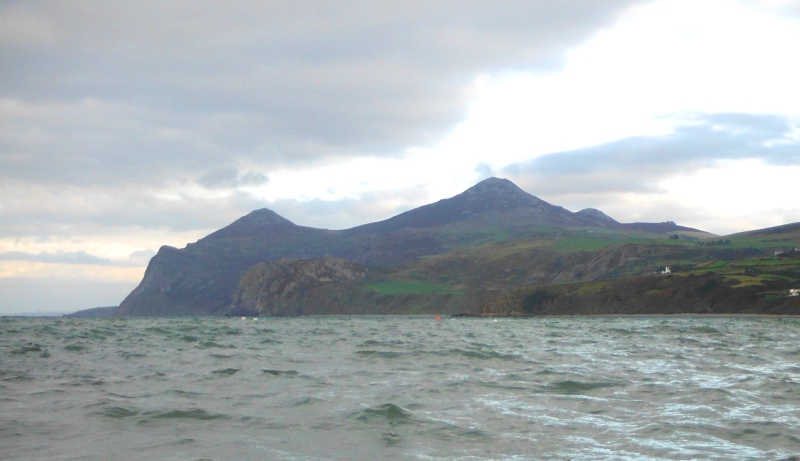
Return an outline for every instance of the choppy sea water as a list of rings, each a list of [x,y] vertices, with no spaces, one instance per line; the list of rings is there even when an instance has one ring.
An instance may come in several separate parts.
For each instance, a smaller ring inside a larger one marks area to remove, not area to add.
[[[144,459],[181,460],[341,460],[366,459],[451,460],[783,460],[800,456],[800,320],[752,318],[609,318],[447,319],[394,317],[307,317],[247,319],[191,318],[167,319],[0,319],[0,460],[71,460]]]

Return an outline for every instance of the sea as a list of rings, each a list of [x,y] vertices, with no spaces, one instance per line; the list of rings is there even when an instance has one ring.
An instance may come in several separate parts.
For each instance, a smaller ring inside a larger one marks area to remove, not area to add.
[[[0,318],[0,460],[712,460],[799,460],[800,452],[800,320],[786,318],[619,317],[478,318],[362,316],[350,317],[240,318]]]

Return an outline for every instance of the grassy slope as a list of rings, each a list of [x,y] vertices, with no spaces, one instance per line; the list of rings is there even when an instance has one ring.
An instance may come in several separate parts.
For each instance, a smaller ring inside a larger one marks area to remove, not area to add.
[[[502,227],[474,226],[464,230],[459,223],[424,231],[434,247],[449,250],[438,254],[428,254],[398,266],[372,265],[366,280],[323,285],[299,297],[287,299],[281,315],[316,314],[361,314],[486,313],[499,315],[633,313],[675,313],[679,312],[716,313],[746,312],[753,313],[800,313],[800,308],[785,305],[789,288],[800,288],[800,258],[774,258],[774,251],[800,246],[800,234],[715,236],[704,241],[683,232],[678,240],[663,234],[583,228],[529,228],[512,231]],[[666,265],[674,269],[671,276],[658,275]],[[541,291],[538,306],[529,296]]]
[[[800,231],[757,235],[738,235],[689,243],[695,254],[678,258],[666,253],[660,263],[664,266],[671,266],[673,273],[668,276],[655,274],[597,281],[538,286],[520,287],[496,301],[485,310],[491,314],[521,314],[591,313],[595,314],[636,313],[737,313],[800,314],[800,299],[788,296],[790,288],[800,288],[800,252],[790,252],[788,256],[775,257],[773,252],[789,250],[800,246]],[[752,256],[742,257],[743,252]]]
[[[386,272],[357,288],[363,293],[371,293],[372,301],[391,304],[396,314],[404,310],[398,298],[415,296],[414,314],[442,307],[443,303],[436,300],[446,296],[448,308],[475,312],[489,308],[501,313],[522,312],[521,298],[544,286],[561,296],[568,295],[574,300],[573,307],[584,301],[598,302],[597,293],[605,291],[607,295],[617,290],[649,301],[669,298],[665,293],[677,293],[689,299],[716,296],[720,298],[783,301],[791,288],[800,288],[800,258],[775,258],[772,252],[800,245],[800,233],[719,237],[702,240],[691,238],[671,239],[664,235],[591,229],[530,229],[527,235],[503,233],[493,234],[489,228],[479,240],[487,244],[471,247],[461,247],[455,242],[452,251],[423,258]],[[584,276],[566,272],[572,281],[537,275],[543,269],[555,275],[560,263],[563,271],[581,263],[590,267],[594,258],[603,263],[602,254],[613,264],[617,253],[627,252],[635,254],[604,275],[591,274]],[[627,281],[651,278],[666,265],[673,269],[673,277],[658,279],[658,283],[620,284]],[[680,287],[698,284],[697,291],[679,291]],[[680,307],[670,300],[663,304],[667,310]],[[705,283],[712,283],[715,290],[703,292]],[[704,312],[705,307],[697,305],[694,310]],[[460,300],[452,297],[471,293]],[[613,297],[601,302],[613,304]],[[637,308],[642,312],[644,304],[639,303]],[[454,228],[453,241],[458,236]]]

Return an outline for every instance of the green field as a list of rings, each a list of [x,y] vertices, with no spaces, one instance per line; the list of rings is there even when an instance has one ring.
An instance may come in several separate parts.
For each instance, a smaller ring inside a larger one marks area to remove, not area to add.
[[[447,285],[442,285],[425,282],[389,281],[365,285],[363,288],[366,291],[374,291],[384,295],[421,294],[452,295],[463,295],[464,292],[451,290]]]

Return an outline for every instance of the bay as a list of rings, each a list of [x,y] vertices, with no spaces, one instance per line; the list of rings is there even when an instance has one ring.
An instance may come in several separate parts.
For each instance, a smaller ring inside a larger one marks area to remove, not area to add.
[[[329,460],[366,459],[451,460],[790,460],[800,456],[800,320],[783,318],[618,317],[463,319],[418,317],[303,317],[246,319],[232,318],[114,319],[0,318],[0,458],[7,460],[105,460],[109,459],[218,460]]]

